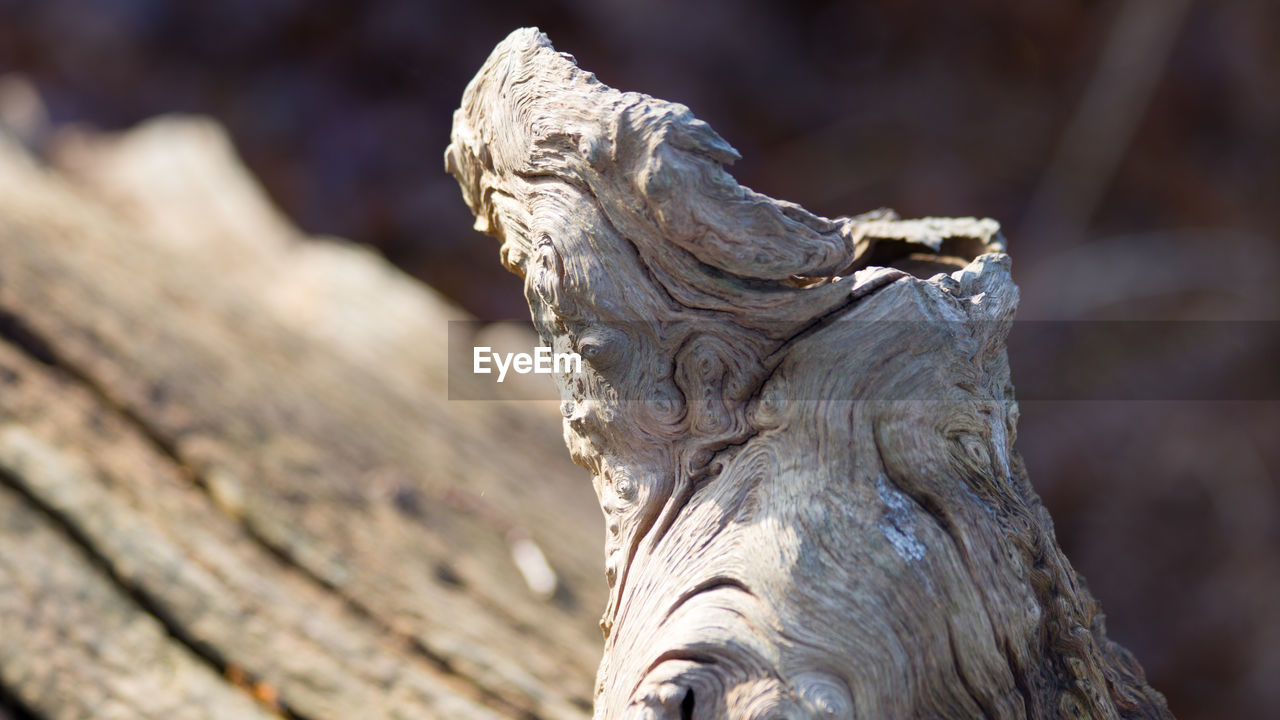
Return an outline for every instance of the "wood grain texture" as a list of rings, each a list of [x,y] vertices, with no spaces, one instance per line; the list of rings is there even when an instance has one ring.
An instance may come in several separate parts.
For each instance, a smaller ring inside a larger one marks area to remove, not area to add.
[[[607,88],[531,28],[503,40],[466,89],[445,159],[482,231],[499,238],[503,263],[521,277],[543,344],[583,354],[584,372],[559,376],[566,442],[573,460],[590,471],[607,520],[606,573],[611,592],[602,623],[607,639],[595,694],[595,718],[1169,718],[1167,707],[1129,653],[1106,638],[1102,613],[1054,540],[1051,522],[1013,449],[1018,415],[1004,345],[1018,300],[996,222],[971,219],[900,220],[887,210],[833,221],[743,188],[725,170],[738,153],[681,105]]]
[[[466,316],[371,254],[332,240],[307,239],[275,213],[236,160],[222,131],[207,121],[168,117],[121,136],[62,137],[54,157],[60,172],[40,166],[0,136],[0,598],[0,690],[40,718],[161,717],[424,718],[585,718],[600,644],[594,614],[606,595],[599,573],[599,511],[543,414],[523,405],[446,401],[444,340],[448,321]],[[516,538],[537,543],[555,571],[557,586],[550,598],[528,587],[511,556]]]

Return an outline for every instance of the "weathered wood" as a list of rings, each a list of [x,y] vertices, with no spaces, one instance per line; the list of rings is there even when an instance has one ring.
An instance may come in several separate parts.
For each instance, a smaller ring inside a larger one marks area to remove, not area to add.
[[[365,250],[303,237],[271,209],[235,160],[221,131],[206,121],[165,118],[119,138],[62,138],[54,154],[63,175],[41,168],[0,136],[0,636],[0,690],[40,718],[153,717],[252,717],[281,712],[296,718],[585,717],[589,706],[591,670],[601,650],[594,614],[605,599],[599,576],[599,511],[542,415],[530,406],[447,402],[444,341],[447,321],[466,317]],[[512,560],[512,542],[529,538],[546,554],[559,584],[551,598],[532,591]]]
[[[162,624],[144,611],[85,554],[71,544],[47,516],[32,512],[29,505],[9,488],[0,485],[0,528],[6,541],[0,545],[0,632],[6,641],[0,644],[0,678],[30,706],[47,709],[49,718],[89,717],[114,719],[153,718],[268,718],[272,715],[255,704],[249,696],[234,689],[188,648],[169,639]],[[5,440],[19,441],[12,433]]]
[[[1106,638],[1100,609],[1058,548],[1050,521],[1013,449],[1017,414],[1004,343],[1018,300],[997,226],[992,220],[898,220],[888,213],[829,220],[742,188],[724,169],[738,154],[683,106],[605,87],[534,30],[520,30],[500,44],[465,91],[446,159],[481,230],[500,238],[502,261],[521,277],[542,342],[586,358],[584,372],[559,376],[566,443],[575,462],[590,470],[608,522],[606,644],[595,693],[596,718],[972,718],[1168,718],[1168,709],[1130,654]]]

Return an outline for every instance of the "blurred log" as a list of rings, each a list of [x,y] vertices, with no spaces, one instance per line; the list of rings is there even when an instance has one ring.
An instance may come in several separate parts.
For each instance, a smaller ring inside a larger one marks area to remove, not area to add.
[[[558,447],[555,425],[529,406],[447,402],[444,340],[448,321],[466,317],[371,253],[335,241],[305,238],[274,212],[235,159],[222,132],[207,121],[163,118],[119,138],[64,135],[53,147],[62,175],[43,168],[0,136],[0,700],[38,718],[290,717],[295,718],[585,718],[590,706],[590,675],[600,650],[595,615],[605,598],[598,568],[599,510]],[[513,559],[513,545],[540,547],[556,574],[556,586],[531,589]]]
[[[500,239],[503,262],[521,277],[543,343],[584,356],[584,370],[559,376],[567,442],[573,459],[590,471],[608,522],[606,644],[595,695],[596,718],[1169,718],[1163,697],[1148,686],[1134,657],[1106,637],[1102,613],[1057,545],[1050,520],[1012,447],[1018,418],[1004,345],[1018,299],[995,222],[968,219],[900,221],[884,213],[832,221],[742,188],[723,170],[738,154],[685,107],[603,86],[534,30],[520,30],[500,44],[465,91],[446,158],[480,229]]]

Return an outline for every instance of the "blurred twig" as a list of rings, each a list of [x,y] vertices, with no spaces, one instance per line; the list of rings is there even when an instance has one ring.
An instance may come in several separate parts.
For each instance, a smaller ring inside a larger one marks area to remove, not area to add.
[[[1031,203],[1020,236],[1051,234],[1058,238],[1079,237],[1093,216],[1163,74],[1176,39],[1186,19],[1192,0],[1126,0],[1115,19],[1094,74],[1065,130]]]

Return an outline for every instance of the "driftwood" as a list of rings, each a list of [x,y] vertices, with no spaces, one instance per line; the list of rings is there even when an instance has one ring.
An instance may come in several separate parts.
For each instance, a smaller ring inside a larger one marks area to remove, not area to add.
[[[606,643],[595,692],[596,718],[1168,718],[1170,713],[1130,653],[1106,638],[1102,613],[1054,540],[1052,524],[1013,449],[1018,414],[1004,346],[1018,298],[997,226],[992,220],[898,220],[888,212],[829,220],[742,188],[724,169],[738,154],[684,106],[607,88],[533,30],[519,30],[499,45],[466,90],[446,159],[481,230],[500,239],[503,264],[521,276],[542,343],[586,358],[584,372],[559,376],[565,437],[573,460],[590,471],[608,523]]]
[[[600,643],[595,618],[606,592],[599,575],[599,510],[560,446],[552,422],[529,405],[447,402],[443,346],[448,321],[466,316],[371,254],[336,241],[305,238],[274,212],[237,162],[223,133],[208,121],[163,118],[117,139],[62,137],[52,152],[62,173],[40,166],[0,133],[0,704],[35,718],[555,718],[586,718]],[[539,546],[556,574],[555,589],[525,583],[512,549]]]

